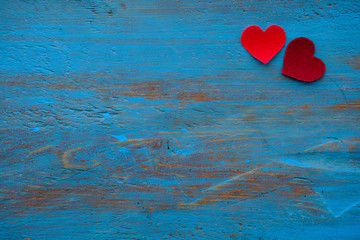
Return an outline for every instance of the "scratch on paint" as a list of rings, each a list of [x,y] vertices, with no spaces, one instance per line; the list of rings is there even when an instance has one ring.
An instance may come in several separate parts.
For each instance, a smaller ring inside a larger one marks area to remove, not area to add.
[[[324,203],[327,205],[327,209],[330,214],[336,218],[339,218],[340,217],[345,213],[351,209],[356,206],[360,203],[360,201],[354,202],[356,203],[351,204],[347,207],[338,213],[334,213],[336,212],[334,210],[329,207],[331,206],[329,206],[327,201],[321,193],[319,193],[319,195]]]
[[[205,192],[206,192],[214,190],[219,190],[220,188],[225,186],[244,176],[252,173],[257,171],[261,169],[262,168],[257,168],[253,169],[247,172],[240,174],[225,181],[221,183],[211,187],[204,190],[202,191]]]
[[[330,141],[305,150],[305,152],[336,152],[347,151],[345,152],[351,151],[355,151],[360,150],[360,141],[348,141],[339,140],[335,141]]]
[[[344,214],[344,213],[348,211],[359,204],[360,202],[360,201],[357,202],[349,206],[345,209],[342,211],[337,215],[334,217],[339,217]]]

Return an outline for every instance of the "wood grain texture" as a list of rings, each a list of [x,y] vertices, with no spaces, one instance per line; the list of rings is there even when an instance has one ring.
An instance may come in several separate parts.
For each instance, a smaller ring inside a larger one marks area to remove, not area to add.
[[[96,0],[40,1],[0,0],[0,139],[0,239],[303,239],[360,239],[360,96],[359,92],[360,6],[358,1],[288,1],[182,0],[155,1],[136,0],[126,1]],[[256,24],[264,29],[273,23],[282,26],[287,34],[287,45],[292,39],[303,36],[312,40],[316,47],[315,55],[325,62],[327,70],[323,78],[311,84],[296,81],[280,74],[285,48],[267,65],[257,62],[242,47],[239,41],[242,32],[247,26]]]

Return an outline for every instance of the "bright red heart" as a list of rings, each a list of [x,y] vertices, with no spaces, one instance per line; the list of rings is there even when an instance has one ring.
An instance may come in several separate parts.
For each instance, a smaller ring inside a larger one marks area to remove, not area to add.
[[[269,26],[264,32],[260,27],[254,25],[246,28],[241,36],[241,42],[244,48],[254,57],[260,61],[265,64],[269,62],[281,49],[284,45],[286,41],[286,37],[285,32],[280,26],[274,25]]]
[[[314,81],[320,78],[324,75],[325,71],[325,66],[324,62],[320,59],[314,56],[315,48],[314,43],[310,40],[304,37],[300,37],[293,40],[289,43],[285,53],[283,64],[282,74],[296,79],[301,81],[310,82]]]

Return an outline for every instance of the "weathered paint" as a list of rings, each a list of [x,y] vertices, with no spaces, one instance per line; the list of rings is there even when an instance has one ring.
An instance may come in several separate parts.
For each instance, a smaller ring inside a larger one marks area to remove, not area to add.
[[[1,96],[0,229],[0,239],[288,239],[360,239],[360,143],[360,96],[359,91],[360,7],[357,1],[235,1],[156,0],[108,1],[103,0],[81,1],[4,1],[0,2],[0,72]],[[242,47],[239,41],[243,29],[254,24],[264,28],[276,23],[286,30],[288,42],[303,35],[315,43],[317,56],[325,62],[327,70],[322,79],[309,85],[280,75],[285,48],[266,66],[253,59]]]

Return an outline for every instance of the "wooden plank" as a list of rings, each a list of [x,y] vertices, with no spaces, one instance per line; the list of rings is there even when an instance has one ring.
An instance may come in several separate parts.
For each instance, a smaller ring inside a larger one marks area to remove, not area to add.
[[[360,239],[360,177],[359,165],[360,153],[360,96],[359,92],[360,4],[356,1],[233,1],[229,0],[207,1],[182,0],[82,1],[0,1],[0,41],[1,141],[0,160],[0,239],[296,239]],[[307,84],[282,76],[281,71],[285,46],[269,64],[264,65],[253,59],[238,42],[242,32],[248,25],[258,25],[264,29],[271,24],[282,25],[287,35],[287,44],[296,37],[307,37],[315,43],[317,56],[325,62],[327,70],[322,80]]]

